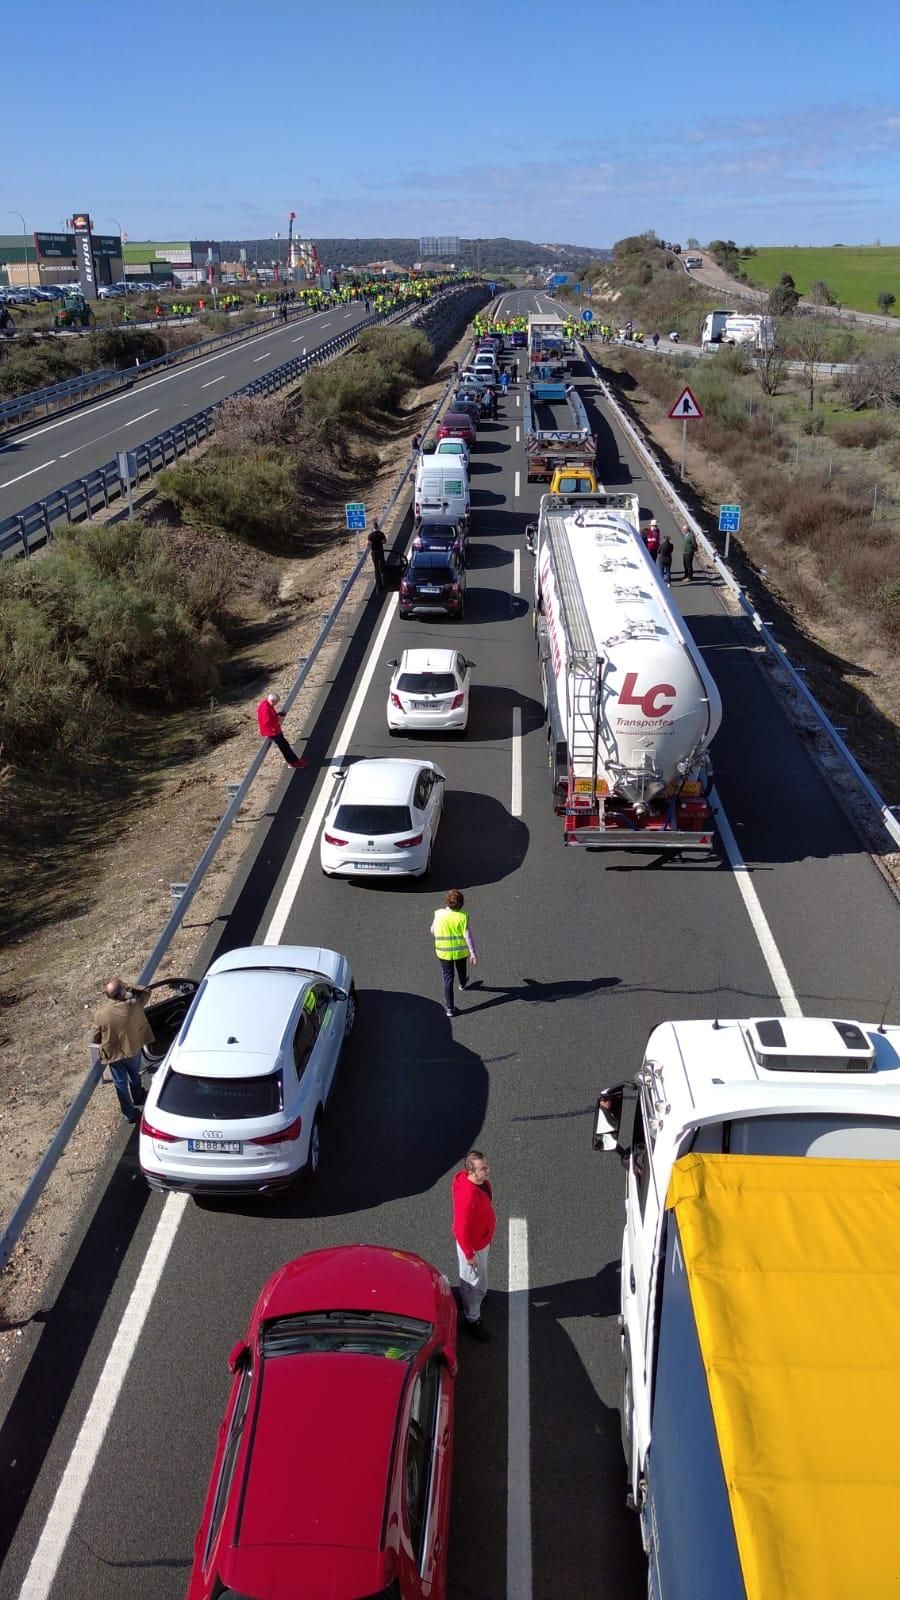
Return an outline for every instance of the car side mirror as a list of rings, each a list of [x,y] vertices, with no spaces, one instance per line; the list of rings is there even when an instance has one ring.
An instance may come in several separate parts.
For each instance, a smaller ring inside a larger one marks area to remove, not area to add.
[[[332,997],[335,1001],[342,1002],[347,1002],[349,999],[349,995],[347,991],[337,986],[333,986],[332,991]]]
[[[445,1345],[441,1351],[441,1358],[448,1371],[451,1378],[456,1378],[458,1370],[458,1366],[455,1357],[449,1347]]]
[[[608,1153],[619,1152],[618,1138],[622,1119],[625,1084],[620,1084],[603,1090],[597,1100],[592,1145],[593,1150]]]
[[[446,782],[446,776],[442,773],[435,772],[433,775],[433,780],[436,782]]]
[[[395,670],[399,665],[399,661],[396,659],[389,659],[386,663],[387,666]]]
[[[248,1347],[244,1339],[240,1339],[233,1347],[228,1358],[228,1366],[231,1373],[234,1374],[242,1367],[248,1355]]]
[[[537,531],[537,524],[530,524],[526,526],[525,535],[526,548],[529,553],[534,554]]]
[[[477,663],[471,660],[466,659],[464,664],[467,669],[471,669],[476,667]]]

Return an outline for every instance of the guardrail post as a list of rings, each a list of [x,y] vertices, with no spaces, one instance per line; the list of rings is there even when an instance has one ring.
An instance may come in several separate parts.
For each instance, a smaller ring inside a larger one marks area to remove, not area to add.
[[[172,882],[169,886],[173,913],[176,910],[188,887],[188,882]]]
[[[17,514],[16,519],[19,536],[22,542],[25,557],[30,557],[30,548],[26,531],[24,517]]]
[[[83,478],[79,482],[84,495],[86,512],[86,520],[92,520],[92,504],[88,484],[88,480]]]
[[[38,505],[41,515],[48,542],[52,537],[52,531],[46,501],[39,501]]]
[[[226,781],[227,807],[233,803],[240,791],[242,780]]]

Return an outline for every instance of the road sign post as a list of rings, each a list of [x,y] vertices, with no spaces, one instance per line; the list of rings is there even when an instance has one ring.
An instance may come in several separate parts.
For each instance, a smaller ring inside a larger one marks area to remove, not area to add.
[[[357,533],[356,547],[359,551],[359,534],[365,532],[367,525],[365,504],[361,502],[344,503],[347,531]]]
[[[682,432],[680,474],[683,480],[685,469],[685,463],[687,428],[687,421],[692,420],[702,420],[703,414],[689,386],[686,385],[668,414],[671,420],[682,420]]]
[[[117,465],[119,478],[126,490],[129,520],[133,520],[133,498],[132,487],[137,478],[137,458],[135,452],[127,451],[119,451],[117,455]]]
[[[719,515],[719,531],[725,533],[726,537],[725,541],[724,558],[728,561],[730,550],[730,541],[732,533],[739,533],[741,525],[741,506],[737,504],[721,504]]]

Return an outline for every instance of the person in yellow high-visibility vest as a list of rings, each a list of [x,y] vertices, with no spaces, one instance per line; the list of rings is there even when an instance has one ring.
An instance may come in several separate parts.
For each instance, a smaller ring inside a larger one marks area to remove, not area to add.
[[[468,977],[467,961],[470,957],[473,965],[477,967],[477,956],[468,925],[469,915],[464,909],[464,896],[459,889],[451,889],[447,894],[445,907],[435,911],[431,926],[436,956],[441,966],[446,1017],[451,1018],[457,1013],[454,1003],[454,971],[463,990],[467,987]]]

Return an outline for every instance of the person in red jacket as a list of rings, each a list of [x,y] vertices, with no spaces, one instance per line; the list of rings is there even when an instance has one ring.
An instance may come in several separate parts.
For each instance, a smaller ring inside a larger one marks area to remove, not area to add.
[[[657,521],[653,518],[642,534],[643,541],[654,563],[656,563],[660,545],[661,535]]]
[[[487,1291],[488,1255],[496,1224],[488,1164],[481,1151],[472,1149],[466,1154],[463,1169],[454,1176],[451,1187],[453,1214],[452,1229],[457,1248],[460,1292],[464,1313],[463,1326],[476,1340],[485,1341],[489,1336],[481,1320],[481,1305]]]
[[[257,708],[258,723],[260,735],[268,739],[278,747],[288,766],[299,769],[307,765],[306,759],[298,757],[283,734],[278,708],[279,698],[278,694],[270,694],[260,701]]]

